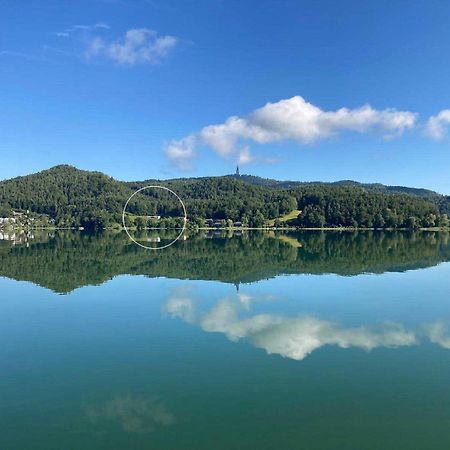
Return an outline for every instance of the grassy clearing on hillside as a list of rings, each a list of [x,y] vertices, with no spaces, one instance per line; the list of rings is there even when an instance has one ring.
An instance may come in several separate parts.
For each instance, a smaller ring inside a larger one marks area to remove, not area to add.
[[[284,222],[297,218],[301,211],[299,210],[294,210],[289,213],[285,215],[278,218],[281,222]],[[269,226],[274,226],[275,220],[276,219],[272,219],[268,221]]]

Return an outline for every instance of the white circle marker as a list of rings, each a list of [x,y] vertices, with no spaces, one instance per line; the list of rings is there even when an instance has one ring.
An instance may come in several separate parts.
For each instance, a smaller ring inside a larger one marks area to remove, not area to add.
[[[168,188],[163,186],[155,185],[149,185],[141,188],[134,192],[128,199],[123,209],[122,216],[122,220],[123,226],[128,236],[134,243],[143,248],[154,250],[158,250],[166,248],[170,246],[176,242],[180,238],[184,232],[186,228],[187,218],[187,214],[185,206],[183,202],[179,196],[175,192]],[[182,206],[184,215],[183,222],[183,226],[181,231],[175,239],[168,244],[163,246],[157,247],[152,247],[144,245],[138,242],[131,236],[127,227],[125,223],[125,216],[127,207],[131,199],[137,194],[144,190],[153,188],[160,189],[167,191],[175,196],[179,201]]]

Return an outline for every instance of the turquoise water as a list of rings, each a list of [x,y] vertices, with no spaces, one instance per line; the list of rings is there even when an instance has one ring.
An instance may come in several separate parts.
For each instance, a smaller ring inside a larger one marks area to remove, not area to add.
[[[447,234],[300,233],[287,235],[201,236],[189,238],[164,255],[134,248],[121,234],[92,236],[71,233],[0,242],[0,449],[447,449],[450,445],[450,241]]]

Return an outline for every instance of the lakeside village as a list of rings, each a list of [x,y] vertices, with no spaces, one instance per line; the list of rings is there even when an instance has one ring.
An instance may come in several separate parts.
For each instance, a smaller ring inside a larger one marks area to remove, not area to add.
[[[24,211],[17,211],[13,210],[5,217],[0,216],[0,240],[9,240],[4,236],[13,236],[13,234],[23,234],[23,230],[42,229],[53,229],[57,227],[54,219],[50,218],[46,215],[33,213],[28,210]],[[151,215],[147,216],[134,217],[130,224],[132,228],[143,229],[162,229],[181,228],[183,220],[181,217],[165,217]],[[192,222],[188,221],[188,229],[194,228],[199,229],[227,229],[229,228],[240,229],[244,228],[248,225],[239,221],[206,219],[199,219]],[[85,227],[62,227],[83,230]]]
[[[11,211],[8,217],[0,217],[0,241],[8,241],[14,245],[22,245],[29,246],[30,241],[34,240],[35,236],[34,231],[41,229],[56,229],[55,220],[43,215],[37,215],[27,210],[23,212],[15,211]],[[234,228],[232,235],[239,235],[243,232],[242,228],[243,224],[238,221],[205,219],[200,222],[196,223],[197,229],[209,230],[203,234],[205,238],[211,238],[225,235],[229,236],[230,232],[229,228]],[[166,228],[160,226],[165,220],[160,216],[149,216],[144,218],[153,223],[153,227],[142,227],[142,229],[149,229],[160,230]],[[158,242],[162,239],[158,236],[148,238],[149,242]],[[76,227],[76,229],[83,230],[83,227]],[[183,236],[184,241],[188,236]],[[179,218],[180,222],[183,219]]]
[[[11,217],[0,217],[0,230],[4,235],[8,230],[10,235],[13,230],[44,228],[56,228],[55,220],[43,215],[35,216],[28,210],[24,212],[11,211]],[[239,228],[243,227],[243,223],[239,221],[223,220],[203,219],[197,223],[197,227],[210,229],[219,228]],[[160,216],[146,216],[144,217],[138,217],[132,225],[138,228],[157,228],[166,228],[165,224],[165,219]],[[170,218],[169,221],[178,220],[177,228],[182,226],[182,218]],[[82,230],[84,227],[74,227]]]
[[[23,212],[19,212],[13,210],[8,217],[0,217],[0,230],[10,230],[20,228],[33,228],[55,226],[55,219],[49,219],[47,216],[34,214],[27,210]]]
[[[43,228],[53,226],[55,226],[55,221],[44,216],[40,215],[34,215],[28,210],[24,212],[13,211],[6,217],[0,217],[0,241],[8,241],[14,245],[24,245],[29,246],[30,241],[34,240],[35,236],[32,230],[38,228]]]

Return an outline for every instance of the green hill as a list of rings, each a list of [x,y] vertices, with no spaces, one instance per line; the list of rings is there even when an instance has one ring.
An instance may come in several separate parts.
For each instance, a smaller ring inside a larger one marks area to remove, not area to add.
[[[190,221],[202,224],[204,219],[240,221],[245,225],[259,227],[298,210],[302,211],[300,217],[289,222],[302,227],[374,227],[378,228],[446,226],[449,198],[427,190],[402,187],[393,187],[377,184],[369,185],[348,181],[332,183],[310,183],[269,180],[249,175],[176,179],[160,181],[121,182],[101,173],[85,171],[65,164],[41,172],[0,182],[0,205],[3,211],[8,208],[21,211],[28,210],[38,214],[46,214],[60,226],[102,227],[120,223],[123,206],[134,190],[149,184],[161,184],[175,190],[185,203]],[[136,215],[181,215],[180,207],[176,199],[164,199],[157,193],[145,190],[143,194],[135,197],[129,206],[129,211]]]
[[[14,209],[27,210],[41,214],[46,214],[61,225],[77,225],[96,224],[101,225],[110,220],[120,222],[120,212],[126,200],[132,192],[130,188],[123,183],[101,173],[80,170],[68,165],[61,165],[35,174],[14,178],[0,183],[0,204],[7,204]]]

